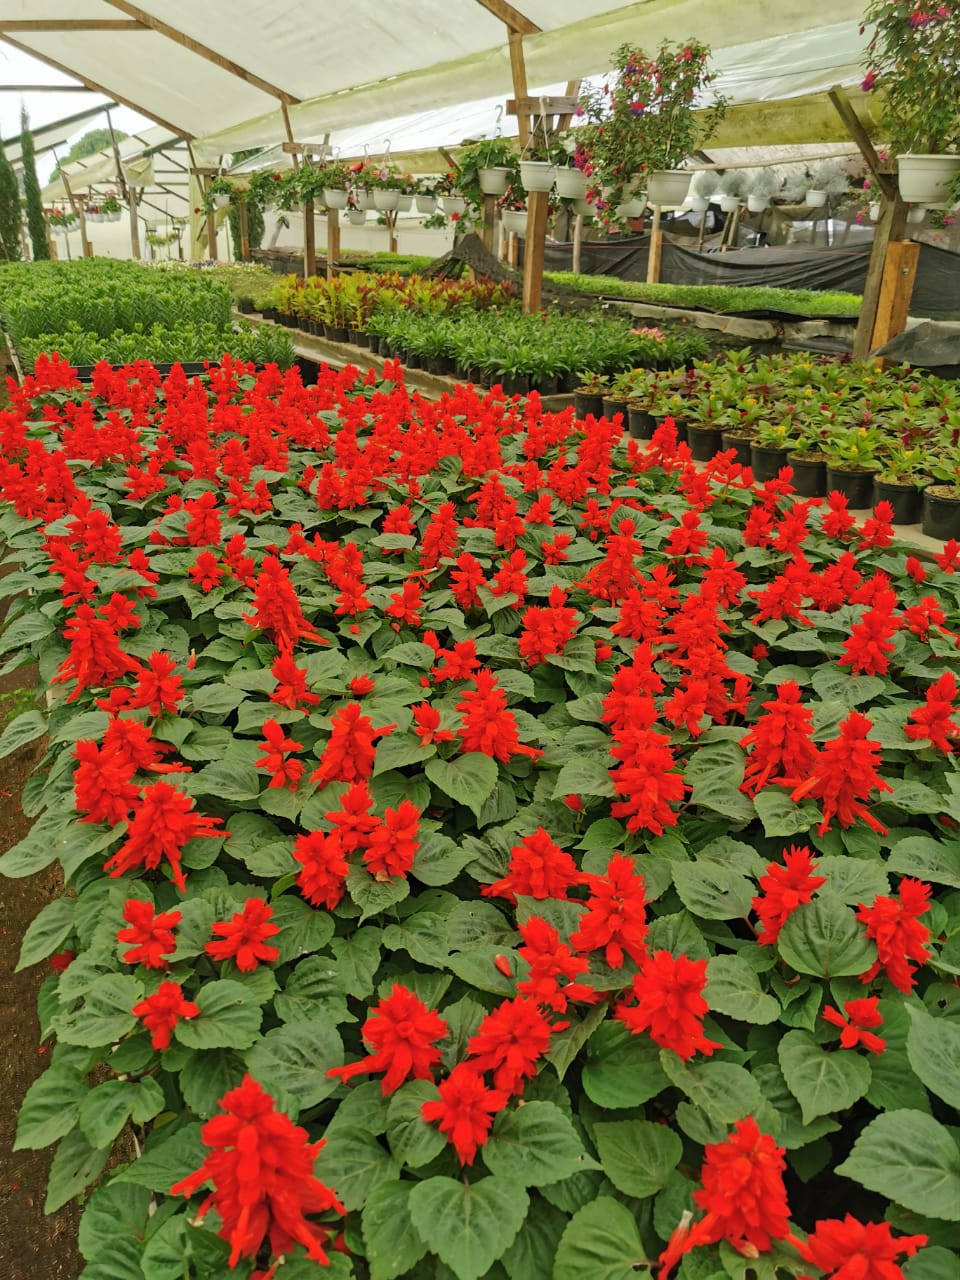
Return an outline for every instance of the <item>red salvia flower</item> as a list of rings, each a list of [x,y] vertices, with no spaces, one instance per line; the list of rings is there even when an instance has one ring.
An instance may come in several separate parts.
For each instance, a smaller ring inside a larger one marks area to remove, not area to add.
[[[200,1009],[196,1004],[185,999],[180,983],[168,980],[160,984],[156,992],[146,997],[132,1008],[132,1013],[141,1019],[151,1034],[153,1048],[162,1051],[169,1047],[171,1033],[181,1019],[191,1019],[199,1015]]]
[[[533,834],[525,837],[512,849],[507,873],[502,879],[482,888],[481,895],[502,897],[516,904],[517,895],[527,896],[540,900],[550,898],[566,900],[571,889],[586,878],[579,872],[573,858],[557,846],[543,827],[538,827]]]
[[[617,853],[610,859],[605,875],[588,877],[590,894],[587,900],[587,909],[578,930],[570,936],[571,946],[582,952],[603,951],[607,964],[614,968],[622,968],[625,953],[639,965],[646,955],[645,938],[647,933],[645,883],[632,858]]]
[[[365,781],[354,784],[342,797],[340,809],[327,812],[325,816],[334,826],[344,853],[350,853],[366,847],[372,834],[380,824],[380,819],[369,812],[373,806],[373,800]]]
[[[926,690],[924,706],[912,710],[905,728],[906,737],[916,741],[926,740],[945,754],[950,754],[954,748],[954,740],[960,740],[960,724],[952,718],[958,693],[955,675],[948,671]]]
[[[457,558],[456,567],[450,569],[450,586],[458,607],[465,611],[480,607],[481,599],[478,593],[478,588],[486,583],[483,567],[478,559],[470,553],[463,553]]]
[[[212,930],[221,939],[206,943],[205,951],[212,959],[222,961],[233,958],[239,970],[246,972],[256,969],[260,961],[273,962],[279,958],[279,949],[265,941],[280,932],[279,927],[272,923],[273,908],[262,898],[249,898],[240,912],[234,913],[230,921],[213,923]]]
[[[368,778],[373,771],[376,739],[390,734],[396,728],[395,724],[375,728],[372,721],[364,715],[360,703],[354,702],[333,713],[331,720],[331,735],[327,742],[318,767],[310,777],[310,782],[317,782],[321,788],[336,780],[354,783]]]
[[[439,1099],[425,1102],[421,1107],[421,1115],[427,1122],[435,1122],[454,1147],[461,1165],[472,1165],[479,1147],[486,1143],[495,1115],[501,1111],[508,1101],[508,1095],[502,1091],[488,1088],[475,1064],[467,1062],[457,1065],[446,1080],[441,1081],[438,1087]]]
[[[395,619],[398,625],[405,624],[413,628],[418,628],[421,624],[421,610],[423,606],[420,583],[414,579],[407,579],[403,584],[401,592],[391,594],[391,602],[384,611],[386,616]]]
[[[813,874],[816,865],[809,849],[792,846],[782,852],[784,864],[767,863],[766,874],[760,877],[759,884],[763,892],[752,900],[752,907],[757,913],[763,926],[757,940],[762,946],[776,943],[783,926],[797,907],[810,901],[816,890],[826,882],[826,877]]]
[[[181,920],[182,916],[179,911],[155,914],[153,903],[142,899],[127,899],[122,915],[128,927],[117,932],[117,942],[131,944],[131,949],[123,954],[122,959],[128,964],[141,964],[148,968],[164,969],[168,967],[167,956],[175,951],[176,945],[173,929]]]
[[[254,589],[255,613],[244,616],[244,620],[254,627],[267,633],[282,654],[290,654],[299,639],[322,640],[313,625],[306,620],[300,606],[298,596],[287,571],[275,556],[269,555],[264,558]]]
[[[308,1144],[306,1131],[277,1109],[271,1096],[248,1074],[240,1086],[228,1092],[220,1102],[224,1110],[205,1124],[200,1134],[210,1151],[200,1168],[170,1188],[170,1195],[192,1195],[207,1181],[215,1188],[199,1209],[198,1220],[214,1207],[222,1223],[218,1234],[231,1244],[230,1267],[235,1267],[242,1256],[255,1259],[267,1237],[274,1256],[289,1254],[298,1243],[304,1247],[308,1258],[324,1266],[330,1262],[324,1248],[329,1231],[308,1221],[304,1215],[333,1212],[342,1216],[346,1211],[334,1193],[313,1176],[313,1167],[324,1140]]]
[[[301,867],[297,874],[297,883],[304,898],[314,906],[333,910],[343,898],[346,890],[346,879],[349,869],[338,833],[312,832],[299,835],[294,842],[292,854]]]
[[[829,829],[835,815],[843,828],[849,828],[860,818],[881,835],[887,831],[873,816],[863,802],[868,798],[872,790],[892,791],[892,787],[876,772],[882,756],[880,744],[867,737],[873,726],[870,720],[857,711],[853,711],[839,726],[839,736],[825,743],[805,782],[796,787],[790,795],[796,801],[809,796],[822,802],[823,819],[817,831],[822,835]]]
[[[426,701],[411,707],[414,722],[413,727],[420,741],[421,747],[455,740],[455,735],[452,731],[440,729],[441,719],[440,713]]]
[[[523,996],[505,1002],[485,1016],[467,1045],[467,1054],[476,1070],[492,1071],[494,1087],[510,1095],[522,1094],[525,1080],[536,1074],[537,1063],[549,1046],[551,1027],[535,1002]]]
[[[274,661],[271,667],[271,672],[277,680],[277,686],[269,696],[271,701],[292,710],[301,709],[317,705],[320,701],[319,695],[309,692],[306,686],[307,670],[298,666],[289,654],[280,654]]]
[[[897,647],[891,638],[897,631],[899,624],[887,610],[871,609],[852,627],[848,638],[844,643],[842,655],[838,661],[838,666],[850,668],[851,674],[884,675],[889,667],[889,656]]]
[[[351,679],[348,684],[350,691],[354,697],[362,697],[367,695],[374,691],[375,687],[375,682],[368,674],[362,674]]]
[[[858,904],[857,917],[865,926],[868,935],[876,944],[879,958],[860,979],[869,983],[882,969],[893,985],[905,994],[909,994],[915,984],[915,968],[909,963],[925,964],[931,955],[927,946],[931,931],[919,919],[930,910],[931,885],[905,876],[901,881],[897,899],[883,895],[877,896],[870,907]]]
[[[676,770],[676,763],[669,740],[665,735],[650,729],[624,729],[611,748],[611,754],[622,763],[609,771],[616,795],[623,798],[611,804],[611,816],[625,819],[628,832],[647,830],[658,836],[663,834],[665,828],[677,824],[677,813],[671,806],[682,802],[685,786],[682,775]]]
[[[828,537],[840,540],[845,539],[847,535],[855,526],[855,520],[848,510],[848,500],[846,495],[839,491],[834,491],[827,495],[827,510],[824,514],[822,520],[822,530]]]
[[[619,1004],[615,1016],[636,1035],[646,1031],[656,1044],[672,1051],[686,1061],[699,1051],[708,1056],[723,1045],[706,1038],[703,1031],[703,1017],[709,1008],[701,993],[707,981],[707,964],[706,960],[694,961],[683,955],[675,957],[664,949],[642,959],[640,972],[634,975],[632,989],[627,1003]]]
[[[770,783],[781,785],[796,785],[807,776],[817,759],[817,750],[811,740],[812,726],[812,711],[802,705],[800,688],[794,681],[786,681],[776,686],[776,698],[761,705],[766,714],[759,717],[751,729],[740,739],[739,744],[744,749],[751,748],[745,767],[741,790],[751,796]]]
[[[73,754],[79,763],[73,775],[75,803],[78,811],[86,811],[86,817],[79,819],[84,822],[105,822],[111,825],[126,821],[132,808],[139,798],[139,788],[130,782],[137,768],[116,750],[105,744],[101,747],[91,741],[77,741]]]
[[[76,688],[67,698],[68,702],[75,701],[86,688],[107,686],[128,673],[139,671],[139,664],[120,649],[115,630],[105,619],[98,617],[90,606],[81,604],[63,631],[64,638],[70,645],[70,652],[52,678],[53,684],[76,680]]]
[[[933,557],[939,568],[948,574],[952,574],[960,564],[960,542],[951,537],[945,544],[942,552],[935,553]]]
[[[75,952],[69,949],[53,954],[49,961],[51,969],[56,973],[62,973],[66,971],[76,956]]]
[[[156,717],[164,713],[176,714],[178,706],[185,696],[181,677],[175,673],[177,663],[168,654],[155,651],[150,654],[147,667],[141,670],[139,680],[129,704],[131,708],[148,708],[151,715]]]
[[[170,865],[172,882],[183,892],[187,889],[181,863],[182,849],[189,840],[206,837],[217,837],[227,834],[215,829],[224,819],[199,814],[193,811],[194,800],[166,782],[158,782],[144,789],[140,803],[129,822],[125,842],[103,866],[113,878],[141,866],[149,870],[156,870],[164,856]]]
[[[886,1041],[869,1029],[882,1026],[883,1019],[878,1007],[878,996],[848,1000],[844,1005],[846,1016],[831,1006],[824,1008],[822,1015],[825,1020],[841,1029],[840,1042],[841,1048],[851,1049],[861,1045],[873,1054],[882,1054],[886,1047]]]
[[[593,1003],[600,999],[600,991],[575,980],[587,971],[589,962],[583,957],[575,955],[567,945],[560,942],[557,930],[546,921],[536,916],[531,916],[525,923],[517,925],[524,944],[518,948],[518,953],[528,966],[528,977],[517,983],[517,993],[529,997],[538,1005],[559,1013],[565,1012],[569,1001]],[[565,979],[565,985],[560,985],[560,979]]]
[[[922,1234],[894,1237],[889,1222],[862,1223],[848,1213],[842,1220],[830,1219],[818,1221],[805,1241],[791,1240],[804,1261],[824,1273],[823,1280],[904,1280],[904,1274],[898,1262],[900,1255],[911,1257],[928,1243],[928,1237]]]
[[[448,1033],[448,1025],[436,1011],[430,1009],[409,989],[395,982],[391,992],[371,1010],[362,1028],[363,1040],[376,1051],[359,1061],[329,1070],[327,1074],[339,1078],[345,1083],[360,1074],[385,1072],[380,1085],[383,1096],[392,1093],[408,1079],[432,1079],[432,1067],[440,1061],[442,1055],[436,1045]]]
[[[182,763],[163,763],[160,757],[174,750],[172,744],[161,742],[154,738],[148,725],[134,718],[115,718],[110,720],[102,742],[102,750],[115,756],[126,764],[132,771],[141,770],[160,773],[189,772],[189,766]]]
[[[283,728],[276,720],[269,719],[263,724],[264,741],[257,744],[259,749],[264,750],[264,755],[255,761],[255,767],[266,769],[272,775],[267,789],[286,787],[295,792],[305,767],[301,761],[289,758],[288,753],[302,749],[303,744],[285,735]]]
[[[420,846],[418,838],[420,811],[411,801],[403,799],[397,808],[386,807],[383,821],[371,834],[362,855],[367,870],[378,879],[386,879],[395,876],[405,876],[412,867],[415,855]]]
[[[465,752],[478,752],[489,756],[503,763],[508,763],[513,756],[520,754],[533,758],[543,755],[542,751],[520,743],[516,719],[512,712],[507,709],[507,695],[499,686],[493,673],[483,667],[474,675],[475,689],[464,694],[457,707],[462,716],[460,738]]]

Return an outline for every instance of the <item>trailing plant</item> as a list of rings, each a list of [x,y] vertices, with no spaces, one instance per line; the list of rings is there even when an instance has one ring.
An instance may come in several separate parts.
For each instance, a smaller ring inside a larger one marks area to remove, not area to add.
[[[22,258],[21,235],[22,220],[18,179],[0,140],[0,258],[6,261],[18,261]]]
[[[29,120],[25,106],[21,107],[21,131],[20,135],[24,198],[27,226],[31,243],[32,256],[35,261],[48,260],[51,255],[39,183],[36,172],[35,145],[29,125]]]

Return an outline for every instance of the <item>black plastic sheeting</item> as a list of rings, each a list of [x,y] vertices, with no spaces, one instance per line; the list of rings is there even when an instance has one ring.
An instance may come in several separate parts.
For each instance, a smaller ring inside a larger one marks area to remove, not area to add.
[[[863,293],[871,247],[814,248],[807,246],[785,246],[732,250],[726,253],[702,253],[667,241],[663,242],[660,278],[663,283],[685,285],[758,286]],[[960,255],[921,243],[918,270],[910,312],[936,319],[960,317]],[[606,242],[584,242],[581,251],[581,273],[606,275],[632,281],[646,280],[649,236],[644,235]],[[571,270],[572,245],[547,242],[544,267],[552,272]],[[740,313],[755,315],[786,314],[766,312]]]

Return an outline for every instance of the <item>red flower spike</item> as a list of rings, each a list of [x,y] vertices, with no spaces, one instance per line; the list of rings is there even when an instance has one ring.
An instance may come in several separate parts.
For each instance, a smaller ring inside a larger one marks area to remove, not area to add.
[[[319,695],[309,692],[306,685],[307,677],[307,670],[298,666],[289,654],[280,654],[271,666],[271,672],[277,680],[277,686],[269,696],[271,701],[292,710],[303,709],[318,705],[320,701]]]
[[[645,883],[633,859],[621,854],[613,854],[604,876],[588,876],[590,892],[586,905],[587,909],[579,928],[570,938],[571,945],[581,952],[603,951],[607,964],[614,968],[622,968],[625,954],[639,965],[646,956],[645,940],[647,929]]]
[[[816,890],[826,882],[826,878],[812,874],[816,865],[809,849],[792,846],[782,852],[784,864],[767,863],[766,874],[758,880],[763,893],[752,900],[752,906],[759,916],[763,928],[756,939],[760,945],[771,945],[776,943],[783,926],[797,907],[810,901]]]
[[[266,940],[280,933],[279,927],[272,923],[273,908],[262,898],[249,898],[240,912],[235,912],[229,922],[215,922],[212,926],[213,933],[220,939],[206,943],[205,953],[214,960],[223,961],[233,958],[240,972],[250,972],[257,968],[261,961],[273,962],[279,959],[280,952],[277,947],[268,944]]]
[[[441,722],[440,713],[427,702],[422,702],[411,707],[414,722],[413,728],[419,739],[421,747],[438,743],[453,741],[455,737],[455,733],[440,728]]]
[[[83,822],[103,822],[113,825],[126,821],[131,810],[139,799],[139,788],[130,782],[137,767],[116,750],[105,743],[100,748],[93,741],[77,741],[73,754],[79,765],[74,772],[74,795],[77,810],[86,812]]]
[[[494,1087],[508,1095],[522,1094],[526,1079],[536,1075],[537,1063],[549,1046],[552,1031],[550,1025],[534,1001],[525,997],[519,997],[504,1002],[484,1017],[476,1031],[467,1043],[467,1054],[475,1070],[492,1072]]]
[[[886,1047],[886,1041],[869,1029],[881,1026],[883,1020],[878,1008],[878,997],[868,997],[846,1001],[844,1005],[846,1017],[833,1007],[824,1008],[822,1015],[825,1020],[841,1029],[840,1044],[842,1049],[850,1049],[861,1045],[872,1053],[877,1054],[883,1053]]]
[[[281,654],[289,655],[300,638],[322,642],[322,638],[303,615],[297,594],[287,571],[275,556],[267,555],[264,560],[255,584],[254,595],[255,613],[243,616],[246,622],[270,636]]]
[[[344,855],[340,835],[315,831],[297,836],[293,848],[293,857],[302,866],[297,875],[297,884],[305,900],[315,907],[323,906],[332,911],[339,903],[346,892],[346,878],[349,866]]]
[[[566,901],[572,888],[584,882],[585,878],[579,871],[572,857],[557,846],[543,827],[539,827],[532,835],[524,837],[512,850],[507,874],[500,880],[482,887],[482,896],[503,897],[515,904],[518,895],[541,899],[553,898]]]
[[[140,677],[129,705],[133,708],[147,708],[152,716],[157,717],[164,713],[177,714],[178,706],[185,696],[180,675],[175,674],[176,662],[167,654],[154,651],[149,657],[147,667],[141,670]]]
[[[517,983],[517,994],[528,996],[538,1005],[559,1013],[565,1013],[569,1001],[593,1003],[600,999],[600,992],[591,986],[574,981],[588,971],[588,961],[583,957],[574,955],[568,946],[560,942],[557,930],[547,922],[536,916],[532,916],[518,927],[524,943],[517,951],[528,967],[528,977]],[[513,977],[512,968],[505,956],[495,958],[496,966],[504,976]],[[560,985],[560,979],[566,979],[565,985]]]
[[[421,1115],[428,1122],[435,1122],[454,1147],[461,1165],[472,1165],[479,1147],[486,1143],[495,1115],[503,1109],[509,1099],[507,1093],[487,1087],[480,1072],[474,1064],[467,1062],[457,1065],[446,1080],[441,1081],[438,1087],[439,1099],[425,1102],[421,1107]]]
[[[643,957],[640,972],[633,977],[633,988],[626,1002],[617,1007],[615,1016],[636,1035],[646,1031],[659,1047],[671,1050],[686,1061],[699,1051],[708,1057],[723,1044],[706,1039],[703,1030],[703,1017],[709,1008],[701,993],[707,981],[707,964],[706,960],[694,961],[683,955],[675,957],[665,950]]]
[[[158,782],[143,789],[141,801],[128,823],[126,841],[103,866],[113,878],[142,866],[147,870],[157,870],[164,856],[170,865],[172,882],[183,892],[187,890],[181,863],[182,849],[189,840],[197,838],[215,838],[229,834],[215,829],[224,819],[198,814],[193,810],[194,800],[168,783]]]
[[[132,944],[130,949],[123,953],[122,960],[129,964],[142,964],[145,968],[166,969],[169,964],[167,957],[175,951],[176,945],[173,930],[183,917],[179,911],[155,914],[153,903],[146,900],[133,898],[127,900],[122,913],[128,927],[117,932],[118,943]]]
[[[864,803],[874,789],[886,793],[894,788],[876,771],[881,759],[881,745],[867,737],[873,726],[870,720],[857,711],[853,711],[840,725],[838,737],[825,743],[811,769],[806,781],[795,787],[790,796],[795,802],[807,797],[820,800],[824,817],[817,831],[822,835],[829,829],[834,816],[845,829],[861,818],[871,829],[885,835],[887,831],[873,816]]]
[[[369,872],[380,880],[406,875],[412,867],[420,842],[417,838],[419,827],[420,811],[411,801],[403,799],[397,808],[386,807],[383,821],[372,832],[362,854],[364,864]]]
[[[474,677],[475,690],[466,693],[456,707],[462,717],[460,736],[464,752],[479,752],[506,764],[516,755],[524,755],[535,758],[543,754],[542,750],[529,747],[519,742],[519,733],[515,716],[507,708],[507,695],[499,686],[493,673],[481,668]]]
[[[878,960],[860,979],[865,983],[872,981],[882,970],[893,985],[904,994],[909,994],[915,985],[915,969],[910,960],[922,966],[931,956],[927,945],[931,932],[919,919],[930,910],[931,886],[915,879],[904,877],[900,882],[898,899],[883,895],[877,896],[871,906],[858,905],[857,918],[865,925],[868,936],[877,944]]]
[[[287,788],[295,792],[305,767],[301,761],[289,758],[289,753],[302,749],[302,743],[285,735],[282,726],[275,720],[269,718],[263,725],[264,741],[257,744],[259,749],[264,751],[264,755],[255,761],[255,768],[263,768],[272,774],[268,788]]]
[[[278,1110],[272,1098],[248,1073],[239,1087],[228,1092],[219,1103],[224,1110],[205,1124],[200,1135],[210,1150],[200,1168],[170,1188],[170,1195],[192,1195],[208,1182],[214,1186],[196,1215],[201,1219],[212,1206],[222,1223],[218,1234],[231,1244],[230,1267],[235,1267],[242,1257],[255,1259],[266,1239],[274,1256],[289,1254],[298,1243],[304,1247],[308,1258],[324,1266],[330,1261],[325,1251],[330,1232],[307,1221],[305,1214],[335,1213],[342,1216],[346,1210],[334,1193],[313,1176],[314,1161],[325,1142],[307,1143],[307,1132]]]
[[[360,703],[351,703],[331,716],[331,735],[327,742],[318,767],[310,777],[310,782],[316,782],[321,788],[336,780],[354,783],[368,778],[373,772],[376,739],[392,733],[396,724],[375,728],[372,721],[364,715]]]
[[[911,710],[905,729],[906,736],[915,741],[926,741],[945,754],[951,754],[956,742],[960,742],[960,723],[953,719],[958,691],[955,675],[948,671],[926,690],[924,706]]]
[[[132,1008],[132,1013],[143,1021],[144,1025],[150,1032],[154,1049],[162,1051],[169,1047],[171,1033],[181,1019],[190,1019],[200,1015],[200,1009],[196,1004],[185,999],[179,983],[170,980],[162,982],[156,992],[146,997]]]
[[[823,1280],[904,1280],[904,1274],[898,1262],[900,1256],[912,1256],[927,1244],[929,1238],[923,1234],[895,1237],[888,1222],[861,1223],[848,1213],[843,1219],[820,1220],[805,1241],[792,1240],[803,1260],[823,1273]]]
[[[363,1040],[375,1050],[368,1057],[347,1065],[330,1069],[327,1074],[346,1083],[359,1074],[385,1072],[380,1084],[383,1096],[392,1093],[408,1079],[432,1079],[432,1069],[441,1059],[441,1052],[435,1045],[447,1035],[448,1025],[436,1011],[429,1009],[413,992],[396,982],[389,995],[381,1000],[370,1012],[362,1028]]]
[[[795,682],[785,681],[777,686],[775,699],[762,703],[762,708],[767,714],[759,717],[746,735],[738,742],[743,749],[751,748],[746,762],[741,790],[753,796],[762,788],[772,783],[778,785],[795,785],[807,776],[817,759],[817,751],[812,741],[812,711],[802,705],[800,688]]]
[[[133,658],[121,651],[114,628],[104,619],[98,617],[90,606],[81,604],[63,631],[64,638],[70,645],[70,652],[51,679],[54,684],[75,680],[77,685],[66,701],[75,701],[86,688],[107,686],[128,673],[140,671],[139,665]]]

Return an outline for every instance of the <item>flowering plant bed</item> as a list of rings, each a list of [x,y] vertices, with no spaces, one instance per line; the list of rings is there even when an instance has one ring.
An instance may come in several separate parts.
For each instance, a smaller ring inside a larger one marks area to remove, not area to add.
[[[27,931],[20,965],[51,961],[39,1008],[51,1061],[20,1112],[20,1147],[57,1146],[46,1204],[51,1211],[93,1186],[79,1233],[88,1279],[199,1280],[310,1276],[442,1280],[624,1279],[659,1261],[659,1277],[835,1275],[948,1280],[960,1238],[960,1153],[955,1136],[959,890],[956,675],[960,548],[953,544],[925,568],[892,544],[884,509],[856,531],[839,494],[824,503],[794,500],[784,476],[759,488],[727,456],[696,470],[669,423],[643,449],[609,424],[461,388],[434,405],[408,394],[393,363],[384,381],[324,370],[316,387],[226,361],[204,384],[138,367],[80,387],[61,363],[41,360],[0,421],[0,530],[19,568],[2,581],[14,604],[0,647],[9,668],[36,658],[51,705],[17,717],[0,736],[0,755],[47,734],[47,748],[22,800],[36,828],[0,860],[4,873],[21,877],[59,860],[67,887]],[[135,1156],[102,1171],[120,1134]]]

